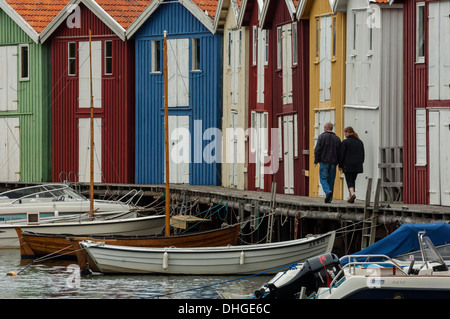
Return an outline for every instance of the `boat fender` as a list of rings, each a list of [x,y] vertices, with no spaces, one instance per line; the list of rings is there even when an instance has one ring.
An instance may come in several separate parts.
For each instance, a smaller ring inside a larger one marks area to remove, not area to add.
[[[7,275],[8,276],[17,276],[17,273],[10,271],[12,272],[8,272]]]
[[[169,265],[169,256],[167,252],[165,251],[163,255],[163,265],[162,263],[163,270],[167,270]]]
[[[244,265],[244,257],[245,259],[244,251],[241,251],[240,258],[240,265]]]

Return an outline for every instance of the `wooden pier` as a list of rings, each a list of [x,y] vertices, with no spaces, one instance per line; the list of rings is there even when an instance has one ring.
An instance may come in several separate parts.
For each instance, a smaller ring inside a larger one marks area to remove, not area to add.
[[[272,215],[290,220],[290,225],[294,222],[303,221],[315,224],[321,224],[326,223],[327,227],[333,223],[337,229],[342,225],[361,224],[356,229],[363,230],[357,245],[363,248],[372,243],[378,238],[383,237],[404,223],[450,222],[450,207],[425,205],[410,205],[398,203],[379,202],[369,198],[359,198],[352,205],[343,200],[335,200],[328,204],[324,203],[324,198],[318,197],[309,197],[254,191],[240,190],[215,186],[200,186],[184,185],[170,185],[172,202],[179,203],[186,201],[195,202],[207,207],[219,205],[227,206],[227,209],[233,209],[242,220],[251,216],[265,216]],[[151,202],[163,195],[165,191],[165,185],[113,184],[96,184],[94,188],[95,198],[106,199],[112,198],[117,199],[127,194],[132,194],[136,191],[135,199],[140,198],[143,202]],[[33,185],[37,183],[0,183],[0,191]],[[85,195],[89,194],[89,183],[79,183],[71,185]],[[292,230],[291,233],[281,237],[292,237]],[[382,232],[376,237],[377,230]],[[367,242],[363,239],[367,235]]]

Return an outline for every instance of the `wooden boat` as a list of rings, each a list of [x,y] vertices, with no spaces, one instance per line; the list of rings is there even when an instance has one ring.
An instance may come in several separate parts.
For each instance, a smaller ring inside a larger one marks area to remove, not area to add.
[[[221,275],[242,274],[271,273],[279,271],[283,267],[287,267],[291,264],[303,261],[314,256],[330,252],[333,248],[335,237],[335,231],[323,234],[295,240],[273,243],[236,246],[180,248],[169,247],[165,248],[152,248],[109,245],[104,242],[81,241],[80,245],[88,254],[99,270],[104,273],[138,273],[153,274],[157,273],[170,274]]]
[[[136,216],[137,212],[124,212],[119,214],[105,217],[97,216],[92,219],[89,214],[85,220],[78,216],[72,217],[66,217],[37,223],[17,222],[5,224],[0,224],[0,248],[19,248],[19,242],[15,227],[20,227],[24,230],[48,234],[59,234],[70,233],[76,235],[90,234],[93,235],[150,235],[161,233],[164,229],[165,219],[165,215],[141,216]]]
[[[20,249],[22,258],[33,258],[45,256],[52,254],[61,255],[72,257],[76,256],[76,251],[79,246],[76,243],[83,240],[96,241],[101,241],[111,245],[131,246],[142,247],[202,247],[217,246],[236,245],[239,233],[239,224],[218,229],[179,235],[165,236],[160,235],[146,236],[98,236],[82,235],[76,236],[72,234],[41,234],[28,231],[24,231],[19,227],[15,228],[20,242]]]

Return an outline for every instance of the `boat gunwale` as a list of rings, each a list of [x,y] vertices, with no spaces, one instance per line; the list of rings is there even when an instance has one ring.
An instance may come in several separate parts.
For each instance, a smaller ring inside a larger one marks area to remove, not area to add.
[[[219,250],[224,253],[247,251],[270,250],[277,249],[281,246],[284,248],[292,248],[292,246],[296,246],[306,244],[312,241],[333,236],[336,231],[333,231],[311,237],[273,243],[243,245],[234,245],[211,247],[188,247],[184,248],[170,247],[161,248],[155,247],[138,247],[132,246],[110,245],[99,242],[88,243],[85,246],[86,241],[81,241],[80,244],[84,249],[89,248],[108,250],[135,252],[144,253],[162,253],[166,252],[182,254],[185,253],[207,253],[216,252]],[[327,246],[330,243],[324,242]]]

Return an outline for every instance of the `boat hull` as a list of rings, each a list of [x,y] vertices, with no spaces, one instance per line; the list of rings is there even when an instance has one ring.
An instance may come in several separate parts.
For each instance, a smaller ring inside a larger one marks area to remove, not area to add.
[[[82,241],[80,245],[85,249],[100,271],[104,273],[159,273],[168,274],[219,275],[238,274],[275,273],[291,264],[303,261],[311,257],[330,252],[334,244],[335,232],[291,241],[267,244],[203,248],[145,248],[107,245],[99,242],[95,243]]]
[[[450,276],[417,276],[411,275],[409,276],[384,276],[380,277],[372,276],[356,276],[348,278],[340,285],[336,288],[332,289],[323,289],[318,294],[318,299],[450,299]]]
[[[78,237],[70,234],[66,235],[55,235],[25,232],[18,228],[16,229],[20,242],[21,252],[22,258],[32,258],[44,256],[51,254],[60,254],[66,256],[76,256],[76,252],[78,245],[74,243],[85,240],[96,241],[101,241],[107,244],[114,245],[144,247],[200,247],[236,245],[239,234],[239,226],[235,225],[215,230],[167,237],[163,236],[98,236],[94,237],[85,235]]]
[[[19,239],[16,232],[16,227],[20,227],[24,231],[34,232],[44,234],[63,234],[84,235],[88,234],[92,236],[113,235],[127,235],[131,236],[142,235],[152,235],[161,233],[165,225],[165,216],[150,216],[126,218],[102,220],[85,221],[61,222],[50,223],[34,225],[24,224],[6,224],[0,225],[0,248],[19,248]]]

